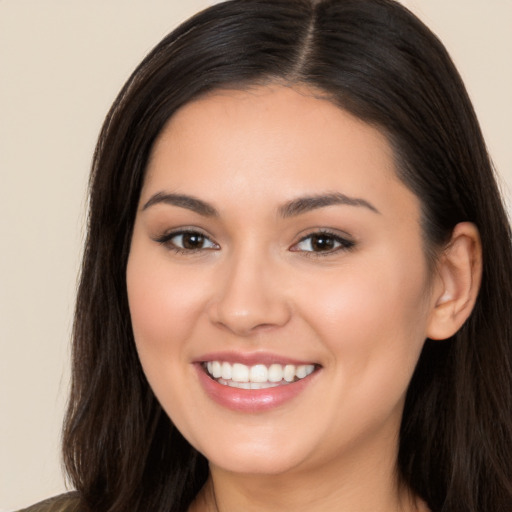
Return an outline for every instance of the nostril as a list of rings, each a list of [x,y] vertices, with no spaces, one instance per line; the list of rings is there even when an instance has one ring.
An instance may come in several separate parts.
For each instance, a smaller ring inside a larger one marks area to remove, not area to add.
[[[253,305],[252,309],[229,306],[226,304],[219,304],[214,307],[210,313],[210,318],[213,323],[222,328],[241,336],[247,336],[262,332],[266,332],[275,329],[284,325],[288,322],[290,316],[283,306],[279,311],[279,307],[263,306]]]

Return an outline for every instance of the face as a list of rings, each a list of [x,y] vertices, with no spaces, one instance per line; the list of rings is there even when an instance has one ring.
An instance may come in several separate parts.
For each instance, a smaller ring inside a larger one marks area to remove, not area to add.
[[[182,434],[217,467],[236,472],[272,474],[331,467],[362,454],[374,458],[396,453],[396,442],[406,389],[423,345],[432,308],[431,281],[422,244],[419,201],[396,177],[391,149],[382,133],[308,91],[277,86],[218,92],[186,105],[172,118],[157,141],[149,163],[135,224],[127,271],[128,298],[137,349],[145,374],[160,403]]]

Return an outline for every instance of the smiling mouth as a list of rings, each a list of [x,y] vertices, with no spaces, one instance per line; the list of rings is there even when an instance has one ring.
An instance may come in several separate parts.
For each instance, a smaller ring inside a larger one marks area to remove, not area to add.
[[[260,364],[249,366],[239,363],[232,363],[214,360],[202,363],[202,367],[209,376],[221,385],[242,389],[263,389],[276,387],[290,384],[299,381],[312,374],[318,367],[313,364],[301,365],[285,364],[287,365],[275,364],[268,365]]]

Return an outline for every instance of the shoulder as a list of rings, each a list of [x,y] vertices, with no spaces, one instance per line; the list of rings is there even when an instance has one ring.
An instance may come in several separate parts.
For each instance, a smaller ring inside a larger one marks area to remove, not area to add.
[[[80,512],[79,505],[79,496],[77,492],[71,492],[50,498],[24,509],[17,512]]]

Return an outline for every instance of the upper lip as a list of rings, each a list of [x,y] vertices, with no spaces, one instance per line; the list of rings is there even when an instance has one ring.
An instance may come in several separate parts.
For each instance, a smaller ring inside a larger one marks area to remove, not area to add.
[[[227,362],[232,364],[236,363],[240,363],[248,366],[252,366],[258,364],[263,364],[268,366],[272,364],[291,365],[302,365],[317,364],[316,362],[309,360],[302,360],[283,355],[276,354],[269,352],[243,352],[222,351],[218,352],[212,352],[202,355],[194,360],[195,363],[202,363],[210,361],[216,361]]]

